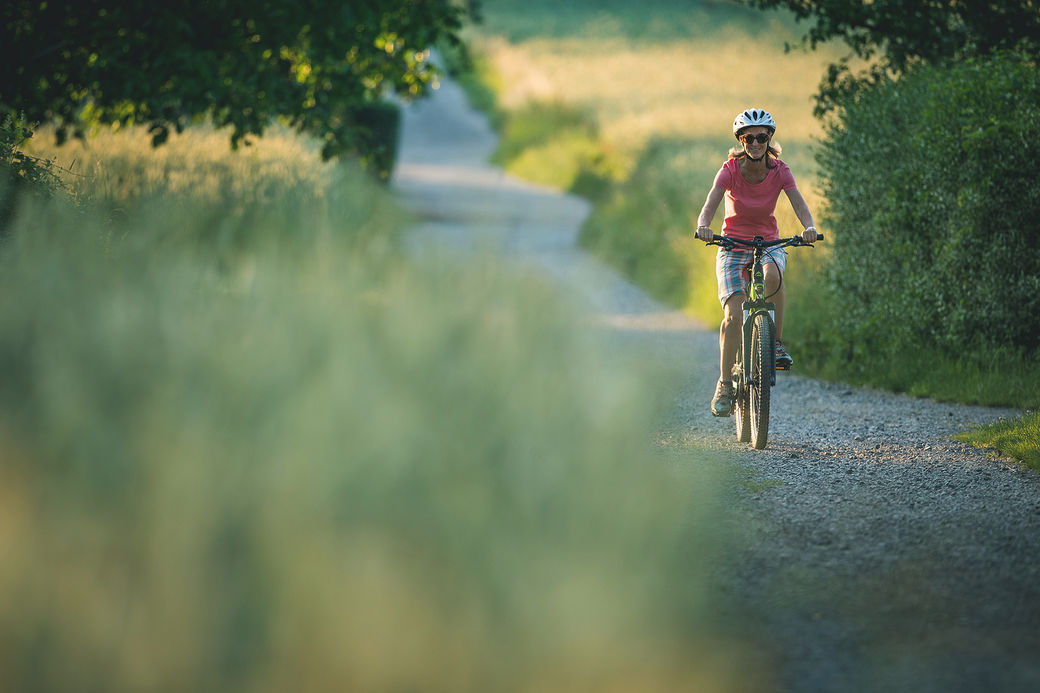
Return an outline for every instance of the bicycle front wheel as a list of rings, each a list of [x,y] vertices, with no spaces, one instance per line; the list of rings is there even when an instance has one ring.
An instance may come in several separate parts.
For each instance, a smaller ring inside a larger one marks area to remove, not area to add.
[[[742,349],[738,348],[735,365],[732,370],[732,379],[736,388],[735,409],[736,437],[739,442],[746,443],[750,441],[751,433],[750,401],[747,380],[741,366],[743,360]]]
[[[750,406],[751,430],[751,443],[755,449],[764,449],[767,443],[769,422],[771,377],[774,370],[775,349],[772,323],[767,315],[759,314],[754,319],[752,336],[751,371],[748,378]]]

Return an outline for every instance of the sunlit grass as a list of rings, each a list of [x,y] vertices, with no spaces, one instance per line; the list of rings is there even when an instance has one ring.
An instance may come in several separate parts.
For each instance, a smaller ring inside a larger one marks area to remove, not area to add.
[[[236,156],[229,155],[229,133],[198,125],[182,135],[172,133],[166,145],[154,149],[149,146],[151,137],[144,128],[103,129],[86,140],[71,140],[58,148],[50,130],[42,127],[25,148],[28,152],[54,161],[69,172],[63,177],[73,195],[101,200],[117,200],[124,204],[152,195],[176,195],[209,201],[230,197],[236,200],[262,201],[279,197],[285,186],[305,187],[319,196],[329,187],[328,175],[335,165],[321,162],[315,141],[276,128],[266,137],[252,140],[252,146],[242,146]]]
[[[704,566],[712,564],[699,499],[712,491],[708,461],[676,454],[665,465],[651,446],[663,376],[580,325],[556,291],[483,259],[417,264],[395,250],[395,238],[409,222],[384,190],[350,168],[320,163],[305,142],[288,140],[229,155],[222,137],[189,132],[169,149],[152,152],[139,134],[96,140],[72,151],[86,177],[71,182],[82,204],[26,202],[0,245],[0,655],[5,684],[10,690],[185,691],[600,691],[612,686],[644,691],[742,689],[753,677],[704,623]]]
[[[500,76],[500,106],[515,110],[531,103],[547,102],[567,105],[592,114],[605,140],[627,152],[636,152],[652,137],[731,137],[729,126],[738,111],[757,104],[768,108],[780,124],[778,141],[808,143],[822,132],[812,114],[812,98],[828,59],[822,55],[796,52],[784,55],[783,38],[761,39],[743,36],[730,27],[715,38],[693,41],[675,40],[645,44],[617,38],[591,36],[552,40],[531,39],[515,45],[497,37],[476,41],[477,49],[488,55]]]
[[[979,427],[958,435],[955,438],[981,448],[993,448],[1001,454],[1018,460],[1031,469],[1040,471],[1040,412],[1034,411],[1016,419],[1003,419],[995,423]]]

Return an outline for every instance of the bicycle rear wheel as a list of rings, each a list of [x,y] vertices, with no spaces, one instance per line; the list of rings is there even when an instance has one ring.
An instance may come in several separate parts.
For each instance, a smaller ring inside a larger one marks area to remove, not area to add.
[[[750,405],[751,442],[754,448],[763,449],[767,444],[768,436],[771,378],[775,365],[774,337],[772,324],[767,315],[759,314],[754,318],[752,338],[751,371],[747,380]]]

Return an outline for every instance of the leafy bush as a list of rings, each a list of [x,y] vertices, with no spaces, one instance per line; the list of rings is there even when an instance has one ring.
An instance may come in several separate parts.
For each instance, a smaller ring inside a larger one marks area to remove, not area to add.
[[[791,10],[799,21],[808,20],[809,27],[801,42],[815,49],[818,45],[836,38],[843,40],[852,53],[829,66],[817,98],[817,114],[825,113],[860,90],[884,82],[888,76],[904,74],[911,67],[925,63],[936,66],[952,64],[959,60],[1009,49],[1035,54],[1040,45],[1040,15],[1033,0],[1005,0],[998,4],[978,2],[945,2],[915,3],[910,7],[902,0],[745,0],[746,4],[761,8],[785,8]],[[853,57],[867,62],[868,68],[857,75],[851,71],[850,62]]]
[[[985,60],[971,60],[950,68],[920,68],[897,81],[887,81],[859,94],[830,129],[819,159],[829,202],[829,222],[834,231],[834,260],[831,270],[833,329],[826,337],[833,355],[852,361],[868,352],[887,358],[906,350],[930,349],[954,358],[974,354],[978,359],[990,360],[993,349],[1035,350],[1040,323],[1035,301],[1040,289],[1040,258],[1036,220],[1040,215],[1040,191],[1028,178],[1040,153],[1035,131],[1040,118],[1040,76],[1034,64],[1018,55],[1006,54]]]
[[[355,107],[351,111],[351,119],[355,128],[351,138],[345,141],[329,138],[326,143],[323,153],[339,156],[355,156],[364,168],[382,181],[388,181],[395,165],[397,155],[401,115],[399,105],[388,101],[382,101]]]
[[[7,113],[0,120],[0,234],[4,230],[14,213],[18,196],[23,192],[38,196],[49,197],[62,188],[62,182],[55,172],[55,166],[53,160],[35,157],[22,150],[33,136],[34,125],[27,122],[23,113],[17,116]]]

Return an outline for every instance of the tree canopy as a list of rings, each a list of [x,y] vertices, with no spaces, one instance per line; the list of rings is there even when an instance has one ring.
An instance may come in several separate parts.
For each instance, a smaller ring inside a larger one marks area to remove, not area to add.
[[[852,49],[852,54],[840,62],[830,66],[818,96],[817,115],[833,108],[835,97],[852,92],[865,83],[871,83],[890,73],[901,74],[914,64],[925,63],[938,64],[948,60],[986,54],[1003,49],[1019,49],[1035,54],[1040,47],[1040,8],[1035,0],[917,0],[909,2],[905,0],[744,0],[751,6],[764,9],[787,8],[800,20],[809,20],[810,26],[801,42],[812,48],[831,39],[841,39]],[[865,73],[854,75],[848,65],[852,56],[871,61],[871,65]]]
[[[325,157],[357,150],[365,140],[365,120],[357,113],[393,92],[407,97],[423,94],[436,73],[429,61],[429,47],[443,41],[456,43],[463,19],[475,10],[471,0],[194,0],[5,0],[0,7],[0,116],[24,114],[26,121],[55,123],[59,139],[80,134],[92,123],[145,124],[158,145],[198,117],[208,116],[217,127],[230,127],[232,147],[249,135],[260,135],[276,116],[286,118],[292,126],[321,138]]]

